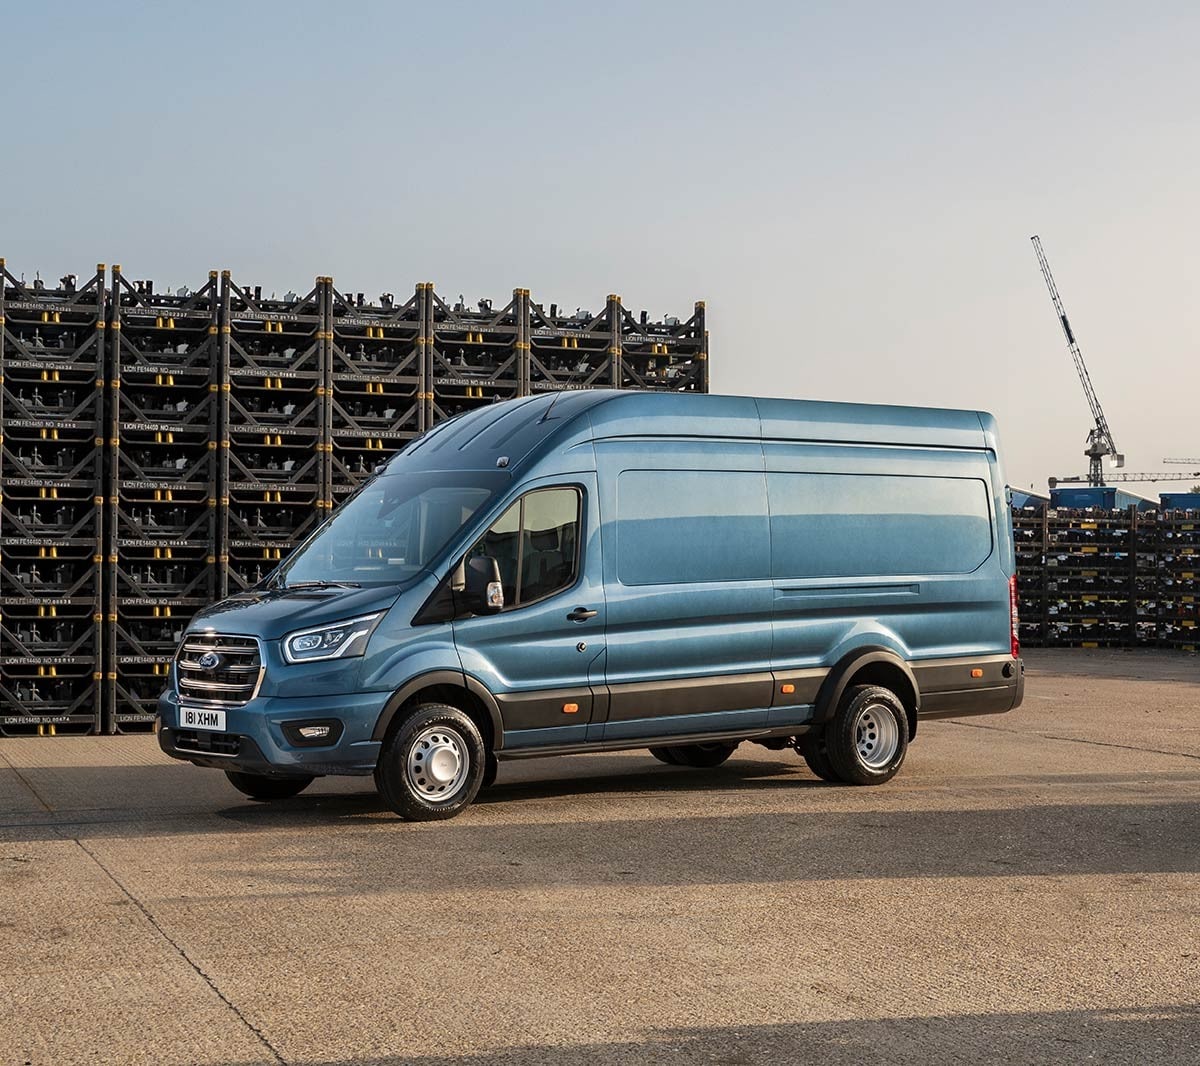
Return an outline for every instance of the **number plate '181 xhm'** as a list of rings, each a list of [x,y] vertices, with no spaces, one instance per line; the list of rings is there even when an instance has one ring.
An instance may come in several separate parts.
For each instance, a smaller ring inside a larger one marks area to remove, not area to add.
[[[222,710],[212,710],[183,706],[180,711],[180,728],[213,731],[224,731],[226,727],[226,712]]]

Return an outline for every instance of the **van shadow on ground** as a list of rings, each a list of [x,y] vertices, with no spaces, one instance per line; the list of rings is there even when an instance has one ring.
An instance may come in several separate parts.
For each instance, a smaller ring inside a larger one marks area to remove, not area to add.
[[[719,1063],[740,1066],[821,1064],[827,1066],[894,1066],[904,1064],[1014,1063],[1051,1066],[1083,1062],[1194,1066],[1200,1059],[1200,1008],[1192,1005],[1153,1008],[1105,1009],[922,1017],[906,1017],[730,1027],[664,1029],[649,1033],[646,1040],[587,1044],[565,1047],[532,1045],[457,1056],[404,1056],[366,1059],[318,1060],[325,1066],[581,1066]],[[902,989],[877,989],[878,994],[902,1005]]]

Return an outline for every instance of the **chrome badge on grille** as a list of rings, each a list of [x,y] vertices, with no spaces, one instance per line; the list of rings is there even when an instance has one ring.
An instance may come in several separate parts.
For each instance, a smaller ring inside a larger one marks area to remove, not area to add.
[[[213,671],[217,669],[221,663],[221,659],[220,655],[213,651],[209,651],[199,657],[197,661],[197,666],[204,670]]]

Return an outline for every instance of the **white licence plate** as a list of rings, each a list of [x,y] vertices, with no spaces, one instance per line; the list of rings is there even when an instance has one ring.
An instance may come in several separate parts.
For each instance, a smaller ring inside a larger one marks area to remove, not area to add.
[[[180,728],[189,729],[224,732],[226,728],[226,712],[222,710],[213,710],[189,707],[183,706],[180,710]]]

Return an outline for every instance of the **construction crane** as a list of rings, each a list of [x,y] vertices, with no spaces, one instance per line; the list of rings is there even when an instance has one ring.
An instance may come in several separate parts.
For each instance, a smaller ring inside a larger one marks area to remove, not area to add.
[[[1116,469],[1124,466],[1124,457],[1117,449],[1091,380],[1079,346],[1073,333],[1041,244],[1039,236],[1034,235],[1031,239],[1042,272],[1048,288],[1094,420],[1094,425],[1087,438],[1085,453],[1089,460],[1087,483],[1092,486],[1101,486],[1105,485],[1102,458],[1109,455]],[[1074,482],[1073,477],[1056,480]]]
[[[1108,481],[1123,483],[1176,481],[1192,480],[1200,477],[1200,470],[1190,473],[1184,473],[1172,472],[1168,473],[1156,472],[1115,474],[1109,476]],[[1082,484],[1095,485],[1090,476],[1052,477],[1048,479],[1050,489],[1060,484]]]
[[[1161,461],[1166,464],[1183,465],[1191,465],[1200,466],[1200,458],[1165,458]]]

